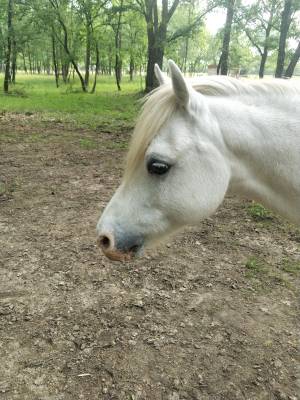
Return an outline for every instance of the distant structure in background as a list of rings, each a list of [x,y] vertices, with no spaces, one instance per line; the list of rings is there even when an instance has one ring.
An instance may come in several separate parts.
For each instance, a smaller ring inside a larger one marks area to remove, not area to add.
[[[213,75],[217,75],[217,65],[215,64],[210,64],[209,66],[208,64],[207,71],[207,72],[209,76]]]

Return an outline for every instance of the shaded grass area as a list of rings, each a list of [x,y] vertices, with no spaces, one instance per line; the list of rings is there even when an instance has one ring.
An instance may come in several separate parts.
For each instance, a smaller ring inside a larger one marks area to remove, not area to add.
[[[244,265],[245,270],[243,275],[252,282],[252,286],[254,284],[256,289],[263,290],[269,290],[269,283],[281,285],[288,287],[293,290],[297,290],[292,283],[291,285],[291,277],[295,276],[300,274],[300,264],[299,260],[294,259],[290,258],[285,258],[281,259],[279,263],[270,263],[263,259],[255,256],[250,256],[246,261]]]
[[[139,105],[138,99],[142,96],[142,89],[139,77],[131,83],[127,77],[123,77],[122,92],[117,91],[113,77],[101,76],[98,79],[97,90],[95,94],[83,93],[80,88],[78,81],[76,79],[67,85],[63,84],[57,89],[54,80],[54,76],[36,75],[29,75],[19,74],[17,77],[17,84],[11,87],[10,95],[5,95],[2,91],[0,94],[0,113],[8,112],[21,113],[39,113],[63,123],[69,123],[73,125],[108,131],[119,131],[131,129],[133,127],[135,118]]]
[[[248,215],[252,217],[254,220],[259,221],[263,221],[272,219],[273,217],[272,213],[263,206],[260,204],[253,202],[248,206],[247,211]]]

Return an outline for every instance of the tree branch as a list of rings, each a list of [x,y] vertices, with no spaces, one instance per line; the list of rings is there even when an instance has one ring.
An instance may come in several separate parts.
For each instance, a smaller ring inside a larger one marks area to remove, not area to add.
[[[179,1],[181,0],[174,0],[174,1],[167,14],[167,18],[166,22],[168,23],[173,15],[175,11],[179,4]]]
[[[217,5],[213,5],[210,7],[204,12],[195,19],[192,23],[177,30],[167,39],[167,42],[171,42],[176,40],[180,37],[188,35],[191,31],[197,27],[204,16],[215,8],[217,7]]]
[[[254,40],[247,29],[245,29],[245,32],[248,38],[252,44],[258,51],[261,56],[263,56],[263,52],[259,46],[258,45]]]

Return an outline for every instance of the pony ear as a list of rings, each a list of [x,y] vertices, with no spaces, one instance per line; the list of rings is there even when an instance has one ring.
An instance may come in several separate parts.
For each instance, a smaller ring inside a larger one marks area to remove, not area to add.
[[[173,60],[169,60],[168,63],[171,76],[172,84],[174,92],[178,101],[180,105],[187,106],[188,104],[190,95],[188,86],[187,85],[183,75],[182,74],[179,68]]]
[[[155,64],[154,69],[155,75],[159,83],[159,85],[162,85],[166,83],[167,81],[165,76],[161,70],[158,64]]]

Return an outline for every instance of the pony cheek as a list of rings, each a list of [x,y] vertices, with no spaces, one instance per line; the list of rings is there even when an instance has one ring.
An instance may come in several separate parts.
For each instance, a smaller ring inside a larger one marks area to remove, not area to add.
[[[208,185],[201,182],[194,182],[190,181],[191,185],[182,185],[180,189],[177,193],[173,192],[170,193],[168,204],[164,204],[165,211],[174,226],[195,225],[202,220],[210,216],[215,212],[222,202],[226,193],[227,185],[216,182],[212,185]]]

